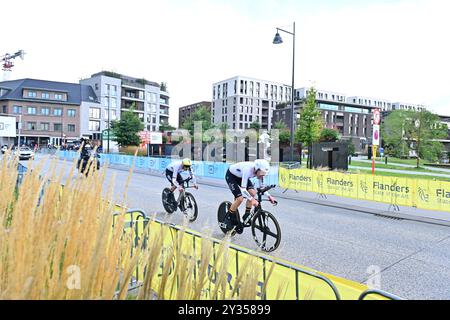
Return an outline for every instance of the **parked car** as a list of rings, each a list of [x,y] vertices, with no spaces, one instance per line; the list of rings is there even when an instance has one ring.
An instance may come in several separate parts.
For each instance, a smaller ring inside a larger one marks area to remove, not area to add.
[[[33,150],[28,147],[20,147],[19,149],[15,148],[15,153],[18,154],[19,160],[25,160],[34,159],[35,154]]]
[[[7,145],[3,145],[1,148],[1,153],[3,154],[8,150],[8,146]]]

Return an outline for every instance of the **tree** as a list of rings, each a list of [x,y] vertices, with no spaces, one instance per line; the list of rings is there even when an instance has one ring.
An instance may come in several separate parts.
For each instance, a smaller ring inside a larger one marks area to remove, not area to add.
[[[383,138],[390,151],[394,154],[398,153],[397,149],[401,149],[401,155],[406,155],[409,151],[413,151],[417,157],[417,167],[420,167],[420,159],[425,159],[429,161],[437,161],[441,156],[443,149],[443,145],[436,139],[444,139],[447,135],[447,129],[440,121],[439,116],[425,110],[417,111],[396,110],[386,117],[382,127]]]
[[[280,144],[288,144],[290,140],[290,132],[286,125],[283,121],[280,120],[274,124],[273,129],[275,129],[279,130],[279,140]]]
[[[204,132],[209,129],[214,127],[214,126],[211,121],[211,113],[206,107],[202,106],[201,107],[187,117],[183,123],[181,127],[184,129],[188,130],[192,137],[194,134],[194,126],[196,121],[201,121],[202,123],[202,128],[203,132]],[[204,135],[203,138],[207,138]]]
[[[317,107],[315,98],[316,96],[316,90],[312,87],[307,94],[306,100],[302,109],[300,116],[299,126],[294,135],[296,141],[300,141],[303,145],[308,147],[308,166],[310,169],[312,165],[311,160],[312,145],[319,140],[321,131],[323,127],[323,122],[320,110]]]
[[[259,130],[261,129],[261,124],[259,122],[255,121],[251,123],[249,127],[250,129]]]
[[[406,137],[405,136],[405,124],[409,116],[407,111],[401,110],[397,110],[391,112],[384,120],[381,126],[381,137],[387,150],[389,155],[395,157],[400,158],[408,156],[409,152],[409,149]]]
[[[160,132],[163,132],[176,130],[176,128],[168,124],[163,123],[165,124],[160,124],[159,129]]]
[[[134,108],[133,105],[129,111],[124,111],[121,115],[121,119],[112,121],[111,126],[111,131],[113,136],[115,136],[115,140],[121,147],[130,146],[138,146],[140,143],[140,137],[136,134],[144,129],[144,124],[140,120],[138,116],[133,112]]]
[[[327,128],[323,128],[320,134],[319,142],[334,142],[338,140],[339,140],[340,136],[338,131],[334,129]]]

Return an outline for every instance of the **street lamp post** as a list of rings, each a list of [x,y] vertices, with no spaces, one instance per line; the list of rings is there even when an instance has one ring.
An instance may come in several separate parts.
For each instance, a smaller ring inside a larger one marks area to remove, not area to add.
[[[294,73],[295,67],[295,22],[293,22],[293,32],[287,31],[280,28],[276,28],[277,30],[276,34],[273,40],[273,44],[280,44],[283,42],[281,37],[278,31],[282,31],[289,34],[293,36],[293,44],[292,67],[292,75],[291,96],[291,117],[290,132],[291,130],[290,139],[290,160],[293,161],[294,159],[294,155],[293,157],[294,151],[294,123],[295,119],[294,114],[294,79],[295,71]]]

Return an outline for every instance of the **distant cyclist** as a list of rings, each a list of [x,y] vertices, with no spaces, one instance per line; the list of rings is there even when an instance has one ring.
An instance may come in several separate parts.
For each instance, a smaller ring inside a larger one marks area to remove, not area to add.
[[[263,159],[258,159],[253,162],[241,162],[231,165],[227,171],[225,178],[228,185],[235,198],[235,200],[230,207],[225,221],[231,230],[236,225],[236,232],[240,234],[243,232],[243,223],[238,219],[237,210],[244,200],[244,198],[247,199],[245,214],[243,218],[244,222],[248,216],[253,206],[258,206],[258,202],[255,198],[257,193],[253,184],[250,179],[256,177],[259,181],[260,187],[264,187],[264,177],[269,173],[270,165],[268,161]],[[277,200],[267,193],[269,197],[269,199],[273,204]]]
[[[166,172],[165,173],[167,178],[171,184],[171,192],[173,193],[178,185],[179,191],[183,191],[183,184],[185,181],[194,180],[194,188],[198,189],[196,182],[195,176],[192,169],[192,163],[190,159],[186,158],[181,161],[174,161],[169,164],[166,168]],[[184,171],[189,172],[189,178],[185,179],[180,175]]]

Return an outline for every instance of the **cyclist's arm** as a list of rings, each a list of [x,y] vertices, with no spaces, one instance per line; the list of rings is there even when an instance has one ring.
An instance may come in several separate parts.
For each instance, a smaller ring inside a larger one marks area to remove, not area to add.
[[[191,167],[189,170],[191,178],[192,181],[194,185],[197,185],[197,180],[195,175]]]
[[[249,178],[250,178],[250,170],[243,170],[242,175],[241,190],[243,197],[249,199],[247,200],[251,200],[254,199],[247,190],[247,186]]]

